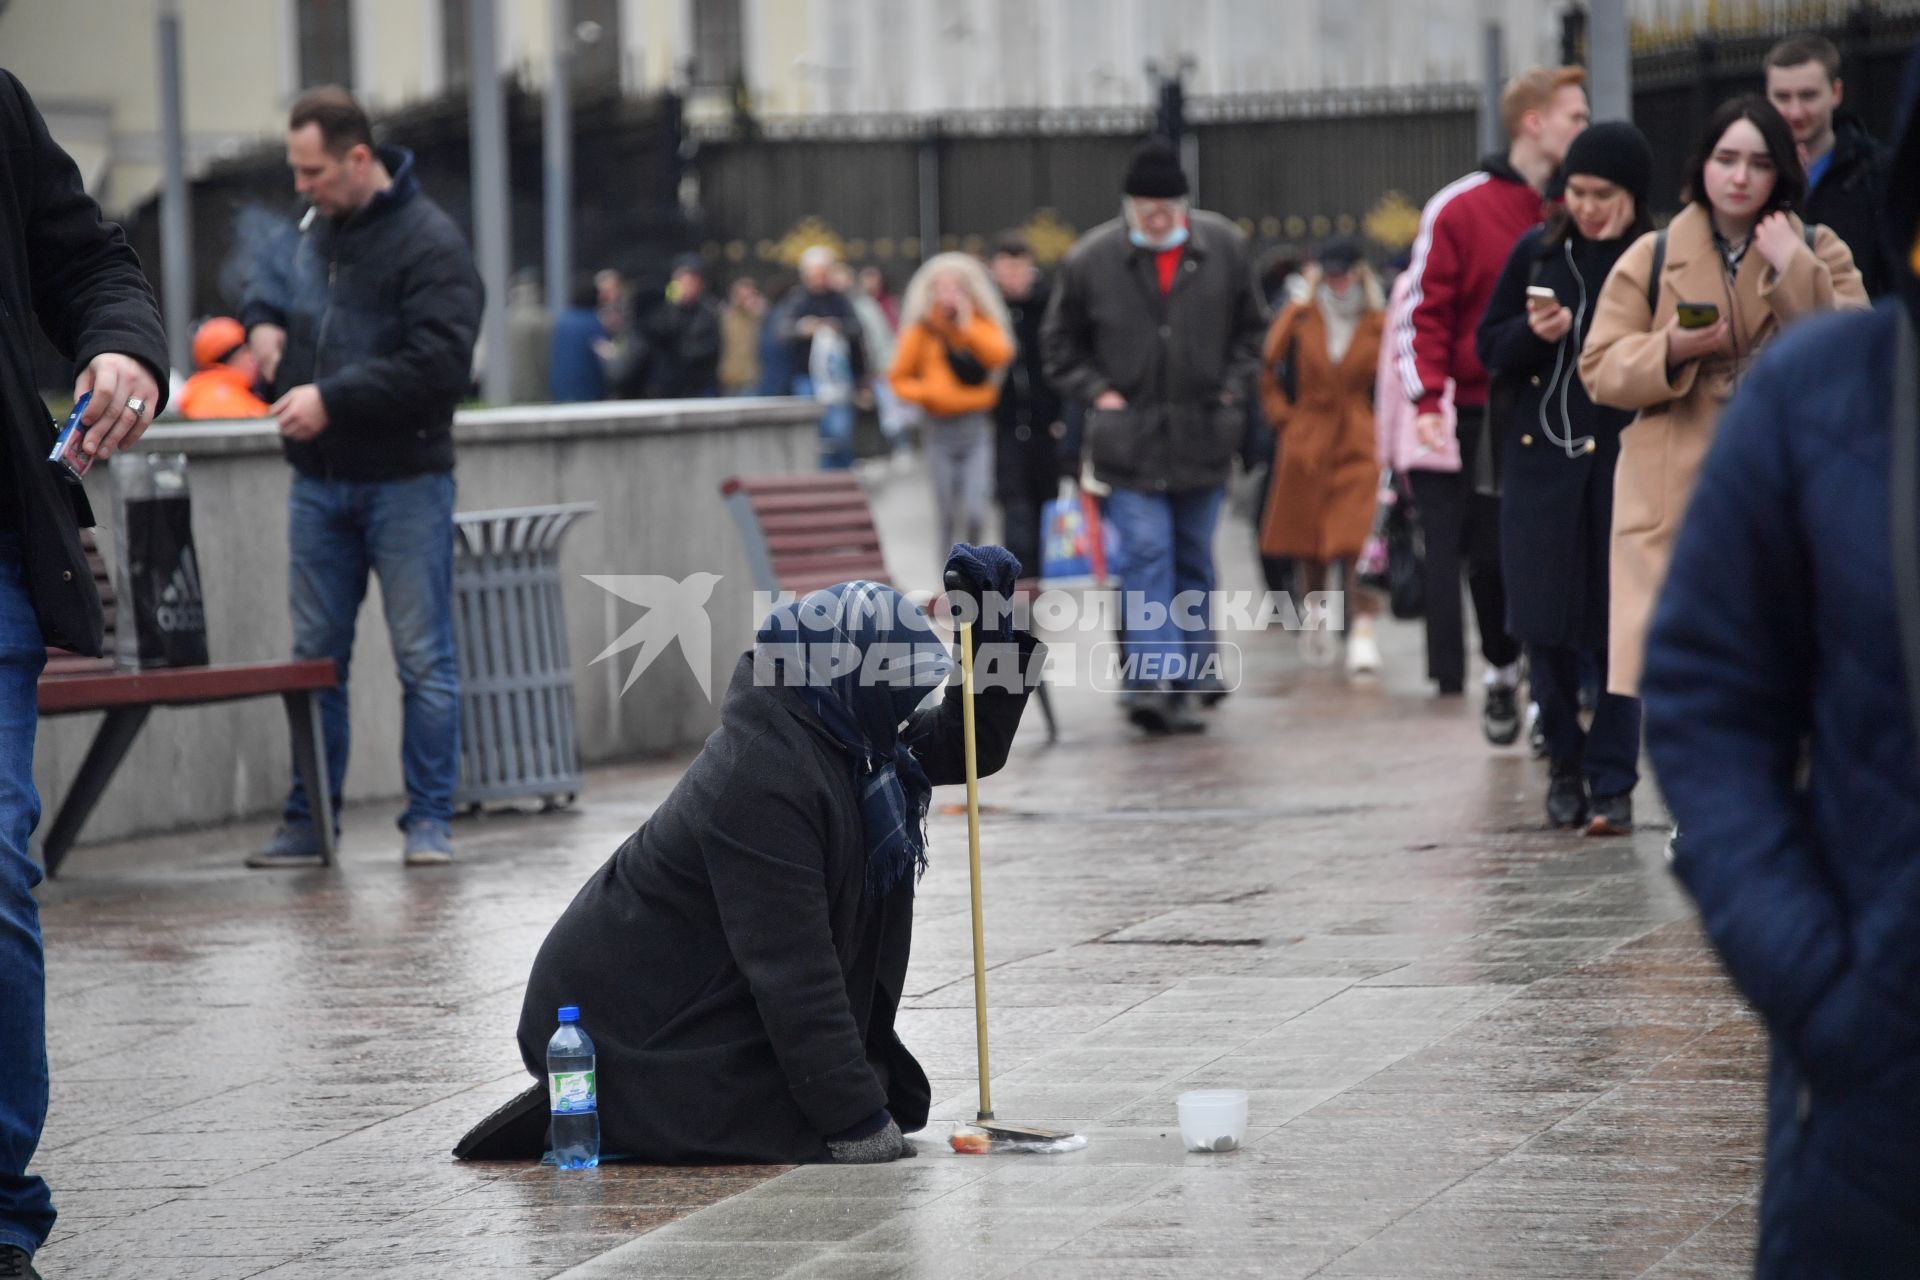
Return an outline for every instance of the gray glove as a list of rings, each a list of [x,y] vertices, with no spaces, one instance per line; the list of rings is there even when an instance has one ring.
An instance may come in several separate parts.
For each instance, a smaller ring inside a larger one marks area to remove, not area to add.
[[[827,1145],[832,1162],[838,1164],[878,1164],[915,1156],[916,1152],[892,1118],[888,1116],[883,1126],[864,1137],[848,1139],[828,1139]]]

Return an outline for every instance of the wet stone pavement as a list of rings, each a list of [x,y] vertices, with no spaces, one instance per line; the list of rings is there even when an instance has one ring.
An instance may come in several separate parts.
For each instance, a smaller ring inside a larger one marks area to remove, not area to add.
[[[1385,678],[1361,685],[1302,661],[1289,635],[1250,638],[1246,682],[1199,739],[1136,740],[1101,694],[1060,691],[1063,741],[1049,747],[1034,715],[1007,770],[984,785],[994,1102],[1001,1118],[1079,1129],[1090,1145],[1069,1155],[954,1156],[937,1139],[976,1109],[965,831],[958,789],[938,795],[901,1033],[935,1082],[935,1119],[919,1159],[881,1168],[551,1170],[453,1162],[447,1151],[462,1130],[525,1084],[512,1039],[524,976],[544,932],[583,880],[667,792],[684,761],[597,772],[576,811],[462,821],[455,868],[404,872],[385,806],[351,810],[339,869],[274,877],[237,867],[263,825],[81,850],[42,898],[49,957],[53,1113],[36,1169],[54,1184],[62,1218],[39,1262],[51,1280],[342,1276],[957,1277],[1736,1277],[1750,1268],[1760,1164],[1763,1045],[1664,869],[1658,797],[1642,783],[1640,834],[1608,842],[1542,830],[1543,767],[1480,741],[1476,705],[1427,695],[1417,627],[1391,626]],[[1179,1092],[1215,1085],[1250,1091],[1249,1142],[1232,1154],[1184,1153],[1173,1117]]]

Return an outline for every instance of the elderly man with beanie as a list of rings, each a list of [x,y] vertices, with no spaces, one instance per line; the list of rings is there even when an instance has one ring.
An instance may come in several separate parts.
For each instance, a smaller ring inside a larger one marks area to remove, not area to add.
[[[1205,687],[1209,632],[1171,608],[1180,593],[1213,590],[1213,536],[1233,458],[1243,438],[1266,319],[1265,305],[1255,285],[1245,235],[1218,214],[1189,209],[1187,179],[1172,145],[1156,138],[1135,151],[1123,180],[1122,217],[1092,229],[1074,246],[1063,265],[1042,327],[1045,372],[1062,394],[1086,403],[1085,445],[1094,476],[1112,489],[1107,511],[1119,534],[1118,570],[1126,592],[1123,677],[1128,718],[1149,733],[1195,732],[1205,727],[1186,707],[1187,693]]]
[[[259,363],[248,342],[244,327],[233,317],[218,316],[203,322],[195,334],[191,349],[197,372],[186,382],[177,404],[183,417],[193,420],[229,420],[267,417],[271,407],[253,392],[259,376]]]
[[[1610,122],[1592,126],[1572,141],[1563,165],[1564,199],[1545,224],[1522,235],[1493,290],[1476,337],[1479,358],[1495,378],[1514,389],[1510,416],[1501,425],[1500,550],[1507,592],[1506,630],[1526,648],[1551,770],[1546,809],[1549,825],[1603,836],[1629,833],[1640,743],[1638,699],[1609,693],[1598,698],[1590,728],[1581,725],[1579,690],[1581,668],[1607,665],[1610,554],[1615,472],[1632,412],[1595,405],[1579,377],[1578,356],[1592,324],[1602,285],[1623,254],[1651,225],[1649,202],[1653,156],[1647,139],[1631,123]],[[1529,289],[1552,291],[1552,300],[1529,296]]]

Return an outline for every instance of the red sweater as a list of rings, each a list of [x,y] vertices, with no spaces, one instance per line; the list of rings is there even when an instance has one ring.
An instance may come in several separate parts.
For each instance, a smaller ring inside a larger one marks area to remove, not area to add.
[[[1392,339],[1400,382],[1420,413],[1439,412],[1448,377],[1454,379],[1454,401],[1461,409],[1485,405],[1488,378],[1476,351],[1476,332],[1492,290],[1517,240],[1543,217],[1543,198],[1500,157],[1484,162],[1482,168],[1442,189],[1426,204],[1408,270],[1412,283],[1405,306],[1392,317]]]

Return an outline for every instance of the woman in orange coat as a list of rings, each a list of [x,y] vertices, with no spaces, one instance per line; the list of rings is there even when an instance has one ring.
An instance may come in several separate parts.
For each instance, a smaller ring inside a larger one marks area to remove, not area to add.
[[[923,440],[941,526],[943,549],[957,542],[980,543],[992,489],[995,426],[991,414],[1014,349],[1009,318],[1000,295],[977,260],[961,253],[943,253],[928,260],[914,276],[905,292],[895,357],[889,378],[898,397],[921,408],[926,416]]]
[[[1274,476],[1261,526],[1261,555],[1299,560],[1306,592],[1326,589],[1331,566],[1338,565],[1348,613],[1347,666],[1352,675],[1377,672],[1379,655],[1372,628],[1378,602],[1355,586],[1355,562],[1371,530],[1379,481],[1372,399],[1385,315],[1383,294],[1354,239],[1339,236],[1323,245],[1308,279],[1309,298],[1289,304],[1275,319],[1264,342],[1260,384],[1263,409],[1276,434]]]

